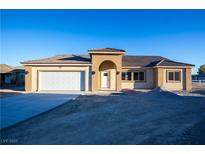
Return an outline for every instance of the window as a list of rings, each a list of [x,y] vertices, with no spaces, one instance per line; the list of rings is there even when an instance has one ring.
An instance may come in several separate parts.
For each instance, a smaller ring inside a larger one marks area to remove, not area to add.
[[[122,80],[125,80],[126,78],[126,72],[122,72]]]
[[[139,80],[139,72],[134,72],[134,80]]]
[[[176,81],[180,81],[180,72],[175,72],[175,79]]]
[[[169,78],[167,79],[171,80],[174,80],[174,72],[169,72]]]
[[[139,72],[139,79],[140,81],[144,81],[145,79],[145,73],[143,72]]]
[[[143,71],[137,71],[139,72],[134,72],[134,80],[137,81],[145,81],[145,72]]]
[[[168,83],[170,81],[180,81],[181,79],[181,72],[179,71],[168,71],[167,76],[168,76],[167,79]]]
[[[122,80],[131,80],[132,79],[131,76],[131,72],[122,72]]]
[[[131,72],[127,72],[126,78],[127,80],[131,80]]]

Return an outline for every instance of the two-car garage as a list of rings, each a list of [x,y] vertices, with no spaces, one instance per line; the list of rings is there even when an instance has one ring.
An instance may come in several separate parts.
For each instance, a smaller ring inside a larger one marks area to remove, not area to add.
[[[38,90],[41,91],[79,91],[84,91],[85,89],[85,75],[84,71],[39,71],[38,76]]]
[[[27,66],[26,77],[25,76],[26,80],[27,83],[25,88],[26,88],[28,92],[28,89],[33,92],[38,91],[44,92],[53,91],[51,92],[60,91],[89,91],[90,89],[91,79],[91,75],[90,71],[91,69],[89,65],[71,66],[70,65],[56,66],[48,65],[50,66],[42,66],[36,65],[38,66],[30,66],[32,67]]]

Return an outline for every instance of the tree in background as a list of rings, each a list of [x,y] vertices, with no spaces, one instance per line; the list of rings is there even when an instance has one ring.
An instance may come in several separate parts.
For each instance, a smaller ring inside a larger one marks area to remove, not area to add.
[[[200,74],[205,73],[205,64],[204,64],[200,66],[198,70],[198,74]]]

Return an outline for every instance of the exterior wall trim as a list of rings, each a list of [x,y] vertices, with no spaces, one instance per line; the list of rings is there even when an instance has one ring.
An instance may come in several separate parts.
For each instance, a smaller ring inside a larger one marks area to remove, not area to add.
[[[62,65],[63,66],[89,66],[93,65],[90,63],[88,64],[22,64],[25,66],[57,66],[57,67]]]
[[[100,72],[99,68],[102,63],[106,61],[110,61],[115,64],[116,75],[115,84],[115,89],[116,91],[120,91],[121,89],[121,73],[117,73],[120,72],[121,72],[122,60],[122,54],[102,54],[98,53],[100,54],[91,54],[92,62],[92,91],[96,91],[101,90],[100,85]]]
[[[156,66],[151,68],[173,68],[176,69],[174,68],[178,69],[182,68],[180,69],[185,68],[193,68],[195,66]]]
[[[127,66],[121,68],[124,69],[134,69],[141,68],[146,69],[153,68],[155,67],[139,67],[141,66],[137,67],[139,66],[133,67],[135,66],[131,67],[125,67]]]
[[[84,85],[85,91],[88,91],[87,83],[86,78],[86,71],[84,70],[37,70],[37,80],[36,78],[37,82],[37,86],[36,91],[40,91],[40,90],[39,86],[40,88],[39,76],[40,72],[84,72],[84,82],[85,80]]]
[[[122,72],[131,72],[131,80],[122,80],[121,78],[122,82],[133,82],[144,83],[142,82],[146,83],[147,81],[147,70],[145,69],[139,70],[141,69],[138,70],[135,69],[131,70],[122,70]],[[134,72],[144,72],[144,80],[134,80]]]
[[[124,54],[124,52],[107,52],[93,51],[89,51],[90,54],[102,54],[100,55],[104,54],[109,55],[109,54],[114,55]]]
[[[174,70],[166,70],[166,82],[169,83],[178,83],[182,82],[183,78],[182,80],[183,73],[182,75],[182,70],[178,70],[172,69]],[[178,77],[180,77],[178,81],[175,80],[171,81],[173,80],[169,80],[169,74],[168,73],[171,72],[179,72],[180,74],[180,76]]]
[[[67,67],[65,66],[61,68],[58,68],[58,66],[44,66],[46,67],[38,66],[25,66],[27,67],[31,67],[32,69],[30,70],[32,74],[31,82],[31,86],[30,91],[36,91],[40,90],[38,88],[38,76],[39,78],[38,72],[45,71],[50,72],[55,71],[55,72],[57,71],[62,72],[66,71],[64,72],[79,72],[84,71],[85,73],[85,79],[84,77],[85,83],[85,91],[89,91],[90,89],[90,68],[89,66],[85,67]]]

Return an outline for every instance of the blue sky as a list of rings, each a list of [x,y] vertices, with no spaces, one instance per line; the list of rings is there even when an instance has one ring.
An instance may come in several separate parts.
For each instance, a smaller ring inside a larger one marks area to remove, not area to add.
[[[189,63],[197,65],[196,66],[192,73],[196,73],[199,66],[205,63],[205,10],[1,10],[1,46],[0,50],[1,56],[1,63],[5,63],[11,65],[20,65],[19,61],[49,57],[59,54],[87,54],[87,49],[92,48],[112,47],[114,48],[125,49],[127,55],[157,55],[166,57],[177,61]]]

